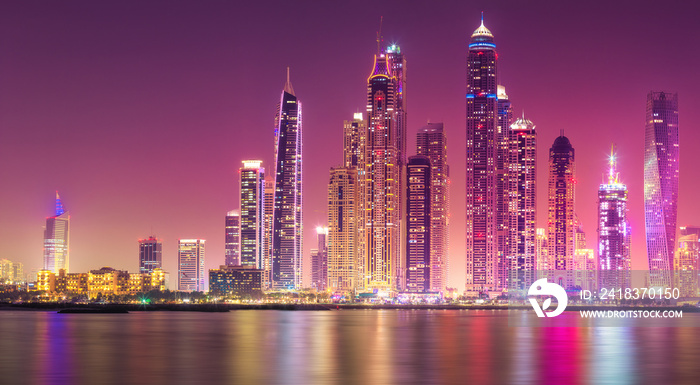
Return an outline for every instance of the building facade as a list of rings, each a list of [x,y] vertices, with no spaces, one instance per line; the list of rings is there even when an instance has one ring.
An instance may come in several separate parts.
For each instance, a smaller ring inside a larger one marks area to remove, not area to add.
[[[431,177],[430,186],[430,269],[430,292],[444,292],[448,284],[449,270],[449,224],[450,218],[449,203],[450,179],[447,161],[447,140],[443,123],[429,123],[419,130],[417,136],[417,154],[426,156],[430,159],[431,168],[430,173]]]
[[[317,235],[317,249],[311,249],[311,271],[312,275],[311,280],[311,288],[316,289],[318,292],[325,291],[327,287],[328,277],[328,254],[327,239],[329,228],[327,227],[317,227],[316,231]]]
[[[148,238],[139,240],[139,273],[149,273],[156,269],[162,269],[162,242],[153,236],[149,236]]]
[[[327,288],[332,292],[352,292],[356,287],[355,283],[362,279],[362,273],[358,266],[363,260],[357,255],[358,247],[357,241],[358,237],[357,189],[358,185],[357,169],[352,167],[339,167],[330,169],[330,179],[328,187],[328,255]]]
[[[70,230],[70,215],[65,210],[58,192],[56,192],[55,205],[55,215],[46,219],[46,226],[44,230],[44,258],[43,269],[57,273],[61,269],[69,270],[69,252]]]
[[[275,122],[275,187],[272,229],[272,285],[274,289],[285,290],[296,290],[301,288],[302,282],[302,253],[303,249],[302,202],[302,105],[295,94],[289,78],[289,69],[287,69],[287,81],[282,93]]]
[[[679,178],[679,148],[678,103],[677,94],[661,92],[650,92],[647,97],[645,135],[644,184],[644,198],[647,253],[650,272],[650,286],[655,287],[671,287],[670,276],[667,272],[674,268],[674,252],[676,244],[677,209]]]
[[[209,281],[210,293],[215,295],[258,298],[262,297],[263,291],[262,285],[264,270],[255,268],[251,266],[243,266],[223,265],[218,269],[209,270]]]
[[[225,265],[236,266],[241,264],[240,255],[240,212],[236,210],[228,211],[225,218]]]
[[[178,242],[178,290],[187,292],[200,291],[205,291],[205,240],[201,239],[180,239]]]
[[[431,166],[430,159],[423,155],[409,157],[406,170],[407,174],[406,197],[406,260],[406,283],[405,292],[424,293],[431,291],[431,201]]]
[[[239,171],[240,179],[240,265],[258,268],[262,268],[264,233],[264,211],[265,199],[264,190],[265,170],[261,167],[262,161],[258,160],[245,160],[242,167]]]

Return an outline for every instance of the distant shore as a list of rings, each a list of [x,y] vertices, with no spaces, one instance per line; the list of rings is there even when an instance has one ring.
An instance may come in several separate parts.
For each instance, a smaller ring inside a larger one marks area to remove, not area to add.
[[[267,310],[300,311],[356,310],[502,310],[531,310],[531,306],[521,305],[512,306],[504,305],[463,305],[457,304],[435,305],[364,304],[279,304],[275,303],[261,304],[230,304],[226,303],[188,304],[83,304],[61,303],[24,303],[18,304],[0,303],[0,311],[14,310],[61,311],[65,313],[116,313],[150,311],[183,311],[206,312],[226,312],[236,310]],[[565,311],[600,310],[682,310],[689,313],[695,313],[700,312],[700,308],[687,306],[680,307],[670,306],[592,306],[569,305]]]

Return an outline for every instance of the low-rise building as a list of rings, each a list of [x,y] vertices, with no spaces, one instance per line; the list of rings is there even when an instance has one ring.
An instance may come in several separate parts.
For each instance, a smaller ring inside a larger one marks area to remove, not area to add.
[[[218,269],[209,270],[209,285],[211,293],[217,295],[240,296],[249,295],[254,297],[262,294],[262,287],[263,269],[257,269],[252,266],[229,266],[223,265]]]

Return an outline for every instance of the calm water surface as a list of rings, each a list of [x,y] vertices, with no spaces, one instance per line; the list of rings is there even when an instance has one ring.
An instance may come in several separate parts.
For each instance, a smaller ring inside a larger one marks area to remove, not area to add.
[[[301,384],[345,383],[360,384],[434,384],[438,383],[511,384],[700,384],[700,327],[641,328],[623,327],[537,328],[509,327],[507,311],[344,310],[332,311],[251,311],[223,313],[169,312],[133,312],[129,314],[63,314],[35,311],[0,311],[0,384],[220,384],[254,384],[258,383]],[[698,324],[700,314],[686,314],[683,321]]]

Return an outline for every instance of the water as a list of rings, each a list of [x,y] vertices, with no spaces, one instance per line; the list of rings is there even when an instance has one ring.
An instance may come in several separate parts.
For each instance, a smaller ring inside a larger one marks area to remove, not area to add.
[[[386,310],[286,311],[251,311],[223,313],[169,312],[133,312],[129,314],[61,314],[38,311],[0,311],[0,384],[210,384],[214,383],[249,384],[265,383],[298,384],[349,383],[356,384],[434,384],[438,383],[511,384],[696,384],[700,383],[700,329],[695,327],[643,328],[621,327],[542,328],[509,327],[506,311]],[[700,322],[700,314],[686,314],[685,322]]]

